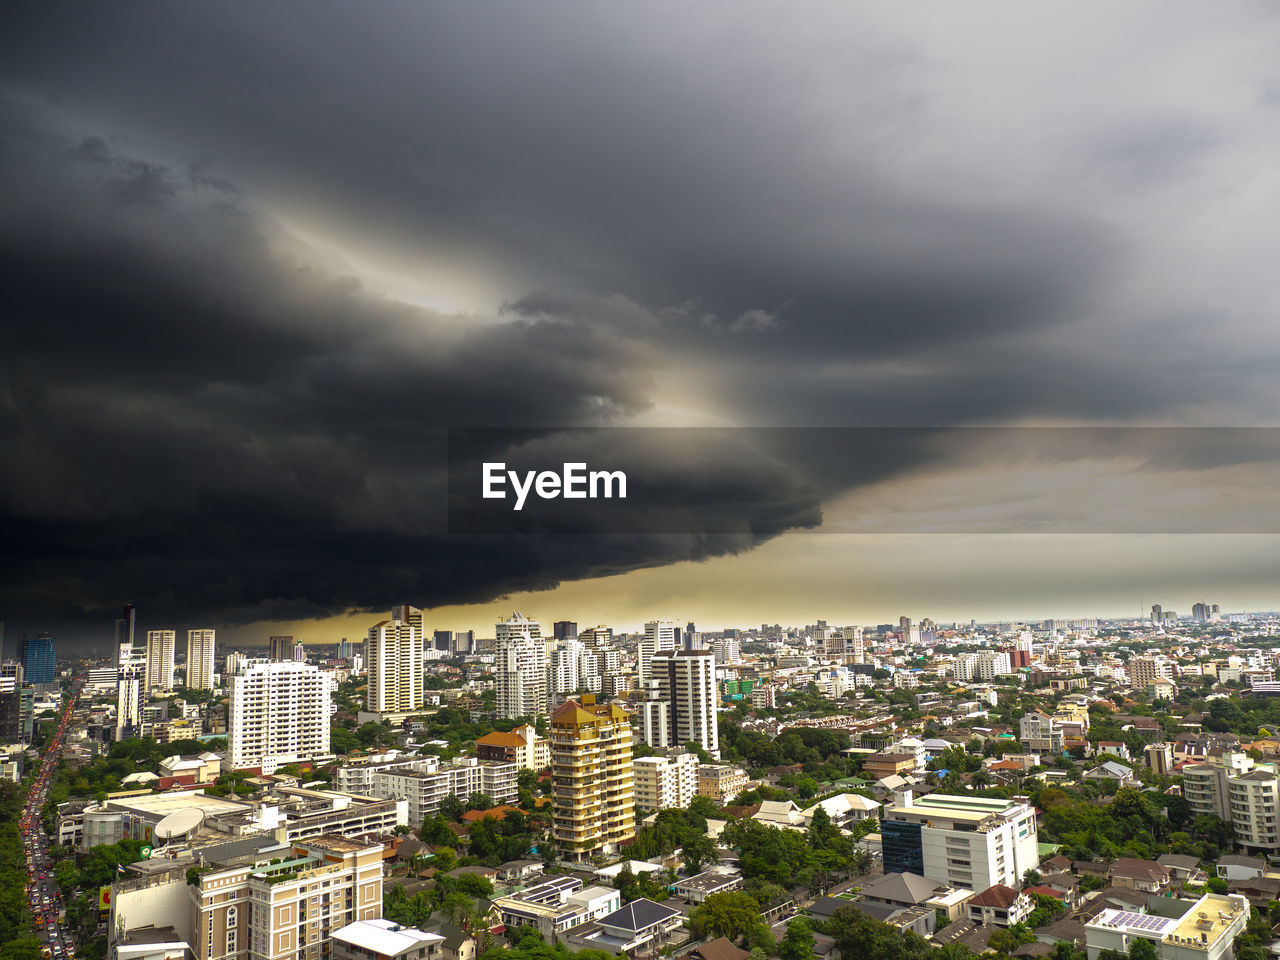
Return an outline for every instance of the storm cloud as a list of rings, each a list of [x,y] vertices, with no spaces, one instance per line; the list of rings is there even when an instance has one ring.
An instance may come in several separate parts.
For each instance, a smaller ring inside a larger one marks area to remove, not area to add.
[[[714,523],[638,514],[631,525],[669,532],[583,539],[447,537],[445,452],[448,427],[534,427],[548,451],[575,445],[565,428],[636,425],[937,427],[980,424],[1273,424],[1280,409],[1275,383],[1278,213],[1277,17],[1257,4],[994,6],[984,13],[814,4],[801,17],[764,4],[717,10],[656,3],[609,9],[585,4],[360,7],[324,2],[302,5],[29,5],[6,10],[0,40],[4,324],[0,331],[1,609],[11,623],[99,618],[125,600],[160,615],[242,622],[417,603],[471,602],[575,579],[749,550],[789,529],[813,529],[861,488],[973,468],[973,451],[934,441],[885,450],[727,444],[715,458],[672,450],[662,475],[680,491],[733,490]],[[1135,470],[1196,460],[1157,446]]]

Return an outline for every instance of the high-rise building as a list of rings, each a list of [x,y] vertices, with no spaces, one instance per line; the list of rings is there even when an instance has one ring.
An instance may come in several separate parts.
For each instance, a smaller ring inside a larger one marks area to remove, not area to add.
[[[1173,663],[1161,657],[1144,656],[1131,658],[1126,665],[1126,671],[1129,675],[1131,686],[1136,690],[1145,691],[1157,677],[1167,679],[1171,679],[1173,671]]]
[[[597,704],[594,695],[587,694],[579,701],[569,700],[551,714],[550,729],[553,788],[553,835],[568,859],[588,859],[594,855],[618,853],[621,844],[635,836],[631,739],[632,735],[628,714],[615,704]]]
[[[56,677],[56,658],[52,635],[46,631],[27,639],[24,650],[23,661],[25,682],[32,684],[53,683]]]
[[[254,661],[243,665],[240,671],[230,678],[230,699],[228,711],[228,747],[232,768],[259,768],[265,774],[274,773],[279,766],[322,757],[330,753],[330,710],[332,678],[313,665],[295,662]]]
[[[578,639],[588,648],[608,647],[613,642],[613,630],[605,624],[579,630]]]
[[[559,640],[549,649],[548,672],[548,693],[573,693],[581,689],[580,666],[583,650],[582,644],[574,637]]]
[[[496,624],[496,704],[498,717],[507,719],[536,716],[545,713],[548,699],[547,686],[548,647],[541,637],[540,625],[524,617],[517,610],[510,618]]]
[[[398,618],[382,621],[370,627],[366,641],[366,654],[369,683],[367,702],[368,710],[376,713],[407,713],[421,710],[423,706],[424,663],[421,630],[421,611],[417,611],[417,619],[407,620]],[[415,609],[401,606],[394,609],[403,615]]]
[[[141,727],[141,711],[144,698],[147,660],[145,648],[122,643],[117,649],[117,701],[116,740],[138,735]]]
[[[0,663],[0,693],[12,692],[22,687],[24,680],[24,669],[20,661],[7,659]],[[111,675],[114,681],[114,670]],[[4,740],[0,738],[0,744]]]
[[[451,649],[451,653],[466,655],[475,653],[477,649],[474,630],[467,630],[465,631],[454,631],[452,640]]]
[[[907,645],[913,645],[920,643],[920,630],[919,626],[913,623],[910,617],[902,616],[899,622],[899,630],[902,636],[902,642]]]
[[[439,651],[452,652],[453,648],[453,635],[452,631],[446,630],[435,630],[433,634],[434,648]]]
[[[284,662],[294,660],[295,639],[292,635],[278,635],[269,637],[268,652],[268,658],[274,662]]]
[[[672,621],[651,621],[644,624],[645,632],[639,644],[638,673],[642,686],[649,678],[649,665],[654,655],[661,651],[676,650],[683,646],[681,628]]]
[[[1210,761],[1184,766],[1180,771],[1183,778],[1183,794],[1193,815],[1213,815],[1233,825],[1235,843],[1252,853],[1274,854],[1280,851],[1280,828],[1276,822],[1276,811],[1280,801],[1280,783],[1274,770],[1256,766],[1248,754],[1230,753]]]
[[[708,650],[669,650],[656,653],[650,663],[650,673],[643,710],[642,740],[655,748],[679,747],[691,742],[696,744],[712,757],[719,759],[717,707],[718,697],[715,678],[716,660],[713,652]]]
[[[302,641],[298,640],[294,647],[293,656],[293,660],[296,662],[301,662],[305,663],[307,659],[305,648]]]
[[[172,690],[175,668],[176,630],[148,630],[146,640],[145,691],[157,690],[167,692]]]
[[[134,647],[136,617],[134,607],[130,605],[124,605],[122,617],[116,620],[114,626],[114,649],[117,655],[115,666],[120,667],[118,655],[122,647]]]
[[[553,638],[558,641],[566,639],[578,639],[578,626],[576,622],[568,621],[555,621],[553,624]]]
[[[214,629],[192,629],[188,631],[186,661],[186,687],[196,690],[210,690],[214,688],[215,635]]]

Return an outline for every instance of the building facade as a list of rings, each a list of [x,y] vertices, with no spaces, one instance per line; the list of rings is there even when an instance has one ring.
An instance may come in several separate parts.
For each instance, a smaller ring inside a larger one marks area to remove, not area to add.
[[[981,892],[999,883],[1019,890],[1025,872],[1039,868],[1038,837],[1034,808],[1024,801],[933,794],[914,800],[910,791],[902,791],[882,817],[881,832],[885,873],[910,872],[956,887]]]
[[[210,690],[214,689],[215,633],[214,629],[188,629],[186,664],[186,687],[196,690]]]
[[[366,664],[368,679],[367,708],[372,713],[409,713],[422,710],[424,685],[423,659],[424,655],[419,613],[418,621],[397,619],[385,620],[370,627],[366,641]]]
[[[669,808],[685,808],[697,794],[699,762],[695,755],[685,752],[680,752],[665,756],[633,758],[634,803],[637,809],[654,812]]]
[[[594,695],[584,695],[580,701],[569,700],[551,715],[550,730],[553,788],[553,835],[568,859],[586,859],[597,853],[616,853],[622,843],[635,835],[630,715],[614,704],[597,704]]]
[[[545,713],[547,708],[547,646],[541,635],[540,625],[527,619],[517,611],[512,617],[496,624],[495,688],[497,713],[500,718],[532,717]]]
[[[151,630],[147,632],[146,647],[145,688],[148,692],[155,690],[167,692],[172,691],[175,670],[176,630]]]
[[[324,757],[330,753],[330,706],[332,690],[332,678],[312,665],[294,661],[280,662],[255,661],[244,664],[230,679],[230,702],[228,712],[228,747],[232,768],[258,768],[268,775],[282,765]]]
[[[717,706],[718,696],[715,677],[716,659],[712,650],[664,650],[655,654],[650,661],[647,694],[649,699],[643,704],[642,737],[645,743],[656,748],[678,747],[693,742],[713,758],[719,759]]]

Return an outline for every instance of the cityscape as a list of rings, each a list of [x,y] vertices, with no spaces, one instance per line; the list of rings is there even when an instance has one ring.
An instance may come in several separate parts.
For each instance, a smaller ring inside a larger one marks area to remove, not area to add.
[[[1280,960],[1280,7],[1254,0],[895,3],[450,2],[46,0],[5,5],[0,39],[0,960]]]
[[[1247,955],[1268,943],[1280,893],[1280,613],[1232,612],[1198,599],[1182,614],[1155,603],[1146,617],[982,623],[910,618],[877,625],[814,624],[709,630],[673,618],[646,622],[642,633],[560,619],[546,624],[519,611],[481,630],[435,630],[423,609],[401,603],[359,637],[325,641],[275,634],[256,647],[223,649],[214,629],[150,629],[131,605],[113,622],[114,658],[59,657],[50,633],[24,638],[19,657],[0,664],[5,780],[35,795],[21,819],[35,938],[52,954],[171,960],[296,956],[470,959],[494,950],[532,951],[534,942],[594,957],[856,954],[870,938],[894,936],[907,952],[1028,956],[1152,952],[1158,957]]]

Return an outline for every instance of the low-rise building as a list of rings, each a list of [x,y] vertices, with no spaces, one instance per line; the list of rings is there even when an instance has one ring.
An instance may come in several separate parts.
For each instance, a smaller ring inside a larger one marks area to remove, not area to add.
[[[970,898],[967,905],[968,919],[977,925],[988,924],[1005,927],[1019,923],[1026,919],[1034,909],[1034,903],[1030,896],[1003,884],[995,884]]]
[[[698,795],[708,797],[718,805],[723,805],[731,801],[747,787],[748,779],[746,771],[738,767],[721,764],[700,764],[698,770],[698,782],[697,791]]]
[[[1127,955],[1136,940],[1143,939],[1154,943],[1159,960],[1231,960],[1233,941],[1246,927],[1249,915],[1249,903],[1243,896],[1207,894],[1194,903],[1187,902],[1188,909],[1181,916],[1173,917],[1108,908],[1103,910],[1085,925],[1088,960],[1097,960],[1103,950],[1114,950]]]
[[[439,960],[444,936],[425,932],[413,927],[406,927],[389,920],[379,918],[355,921],[333,932],[331,956],[335,960]]]

